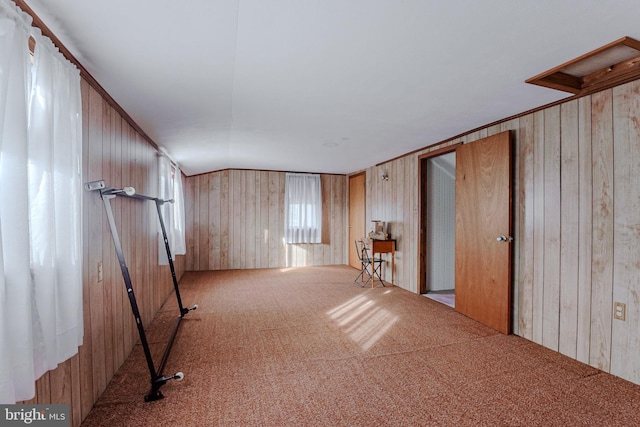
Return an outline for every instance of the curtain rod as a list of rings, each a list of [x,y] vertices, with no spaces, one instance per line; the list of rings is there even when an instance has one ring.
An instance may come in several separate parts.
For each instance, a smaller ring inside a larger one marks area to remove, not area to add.
[[[158,155],[166,157],[177,169],[181,169],[179,164],[170,154],[164,147],[160,146],[159,146],[157,150]]]

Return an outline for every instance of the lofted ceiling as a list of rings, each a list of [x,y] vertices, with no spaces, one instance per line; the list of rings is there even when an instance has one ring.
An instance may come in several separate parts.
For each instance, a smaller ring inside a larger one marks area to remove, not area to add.
[[[24,0],[57,37],[157,145],[164,147],[187,175],[232,168],[333,173],[351,173],[507,117],[565,98],[571,94],[524,83],[531,77],[626,35],[640,40],[640,3],[636,0],[193,0],[186,2],[155,0]]]

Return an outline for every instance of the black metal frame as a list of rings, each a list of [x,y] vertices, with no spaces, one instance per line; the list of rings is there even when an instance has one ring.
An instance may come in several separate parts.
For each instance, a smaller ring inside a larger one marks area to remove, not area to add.
[[[143,348],[151,379],[151,388],[148,394],[144,398],[146,402],[153,401],[163,398],[160,387],[170,380],[174,379],[181,380],[184,375],[181,371],[167,377],[162,374],[181,322],[184,316],[190,311],[197,309],[197,304],[190,308],[183,307],[167,234],[161,212],[162,205],[166,203],[173,203],[173,200],[163,200],[158,198],[137,194],[133,188],[118,189],[106,186],[103,180],[85,183],[87,191],[98,191],[103,202],[124,282]],[[155,202],[172,277],[176,297],[180,313],[166,347],[160,363],[156,370],[148,343],[132,285],[131,278],[127,267],[110,203],[117,196],[150,201]]]

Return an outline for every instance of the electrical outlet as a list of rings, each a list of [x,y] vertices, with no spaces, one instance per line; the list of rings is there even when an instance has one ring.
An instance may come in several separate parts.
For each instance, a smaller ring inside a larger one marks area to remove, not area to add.
[[[625,321],[626,317],[626,304],[619,302],[614,302],[614,319]]]
[[[103,280],[103,263],[100,261],[99,263],[98,261],[97,268],[98,282],[102,282]]]

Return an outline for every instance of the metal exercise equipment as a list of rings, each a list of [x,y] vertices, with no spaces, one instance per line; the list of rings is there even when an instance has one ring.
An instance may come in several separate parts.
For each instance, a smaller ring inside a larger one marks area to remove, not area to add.
[[[182,380],[184,375],[181,371],[167,377],[162,374],[182,319],[190,311],[198,309],[197,304],[190,308],[184,308],[182,303],[168,239],[161,211],[162,204],[173,203],[173,200],[162,200],[158,198],[137,194],[132,187],[125,187],[121,189],[106,186],[103,180],[87,182],[84,187],[88,191],[98,191],[103,202],[124,282],[143,348],[151,379],[151,388],[148,394],[144,398],[146,402],[153,401],[163,398],[159,388],[171,379]],[[171,273],[176,297],[180,313],[157,370],[154,364],[139,311],[129,272],[125,260],[111,206],[110,201],[118,196],[155,202]]]

